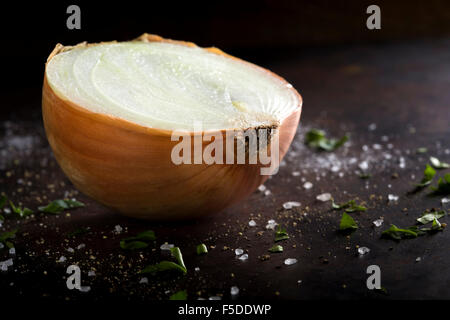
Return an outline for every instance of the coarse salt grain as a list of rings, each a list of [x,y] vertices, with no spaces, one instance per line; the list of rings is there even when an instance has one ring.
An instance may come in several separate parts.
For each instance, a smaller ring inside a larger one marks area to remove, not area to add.
[[[239,248],[235,249],[235,254],[238,256],[243,254],[244,253],[243,249]]]
[[[379,227],[383,224],[384,220],[381,218],[379,219],[378,219],[374,221],[373,220],[373,224],[377,227]]]
[[[250,227],[255,227],[256,226],[256,222],[254,220],[250,220],[248,224]]]
[[[238,259],[242,261],[244,261],[248,259],[248,254],[242,254]]]
[[[299,207],[301,204],[298,202],[292,201],[288,201],[290,202],[286,202],[283,204],[283,208],[286,209],[292,209],[294,207]]]
[[[332,198],[331,194],[329,193],[325,193],[321,194],[317,196],[316,197],[317,200],[324,202],[330,201]]]
[[[297,263],[297,259],[293,258],[288,258],[284,260],[284,264],[287,265],[292,265],[296,263]]]
[[[370,249],[367,247],[359,247],[358,250],[359,255],[364,255],[370,252]]]
[[[167,242],[163,244],[160,246],[161,251],[162,250],[169,250],[175,246],[172,244],[168,244]]]
[[[399,198],[399,196],[392,194],[388,194],[388,200],[391,201],[397,201]]]
[[[304,183],[303,186],[305,189],[310,189],[314,186],[313,185],[312,183],[307,181],[307,182]]]
[[[230,293],[233,297],[234,296],[239,294],[239,288],[237,286],[233,286],[232,288],[231,286]]]

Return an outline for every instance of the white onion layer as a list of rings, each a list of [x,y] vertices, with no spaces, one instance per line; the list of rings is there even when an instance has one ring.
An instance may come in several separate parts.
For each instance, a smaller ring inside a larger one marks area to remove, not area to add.
[[[87,47],[78,47],[54,56],[47,65],[46,74],[49,86],[62,98],[73,102],[93,112],[115,116],[148,127],[171,130],[195,130],[200,125],[202,130],[243,129],[279,123],[296,109],[300,102],[297,96],[284,81],[260,69],[239,61],[206,51],[200,48],[160,42],[124,42],[120,43],[108,43]]]

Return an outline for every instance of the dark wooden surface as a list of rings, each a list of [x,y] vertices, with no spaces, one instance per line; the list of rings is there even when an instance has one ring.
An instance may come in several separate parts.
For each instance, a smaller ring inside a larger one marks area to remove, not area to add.
[[[4,103],[0,128],[0,191],[13,201],[34,209],[42,203],[72,195],[87,206],[58,215],[38,214],[23,220],[7,214],[0,232],[18,227],[14,265],[6,272],[0,272],[1,295],[56,300],[100,300],[117,298],[135,300],[165,299],[178,290],[187,289],[190,299],[220,295],[230,300],[230,287],[239,286],[239,298],[300,299],[334,298],[339,299],[450,299],[450,281],[449,230],[415,239],[396,242],[380,238],[381,232],[393,223],[401,227],[411,226],[425,209],[441,207],[441,197],[428,197],[427,191],[407,194],[422,177],[424,167],[430,154],[450,163],[450,40],[327,48],[265,54],[264,58],[248,57],[286,78],[304,97],[304,107],[298,134],[279,172],[264,185],[272,192],[268,197],[257,191],[242,203],[202,220],[178,223],[156,223],[134,220],[119,216],[76,191],[55,163],[45,137],[40,116],[40,89],[14,89],[3,94]],[[165,241],[181,248],[188,271],[186,276],[170,273],[148,278],[148,284],[140,284],[139,270],[145,266],[169,258],[159,248]],[[348,237],[337,232],[341,213],[330,210],[331,204],[319,202],[314,197],[328,191],[339,202],[357,198],[369,207],[367,212],[352,214],[361,227]],[[311,128],[325,129],[332,137],[350,133],[350,143],[335,152],[323,153],[306,148],[303,143],[304,133]],[[148,248],[134,253],[119,248],[120,239],[148,229],[156,231],[157,241]],[[270,218],[287,227],[290,239],[282,242],[285,252],[271,255],[265,262],[260,259],[274,243],[274,232],[264,227]],[[79,264],[82,271],[82,285],[91,285],[91,291],[86,293],[67,290],[65,281],[67,265]],[[380,265],[382,286],[388,290],[388,296],[366,289],[366,268],[372,264]],[[358,177],[359,164],[367,160],[371,179],[363,180]],[[197,257],[194,249],[199,242],[208,244],[209,254]],[[237,260],[234,248],[242,248],[249,254],[248,262]],[[283,211],[282,204],[287,201],[300,201],[302,207]],[[90,228],[89,233],[70,238],[66,234],[81,227]],[[366,256],[358,257],[356,246],[365,246],[372,249]],[[299,263],[289,266],[282,264],[285,258],[297,258]],[[372,221],[384,216],[384,225],[374,229]],[[1,249],[0,262],[10,257],[7,250]],[[417,147],[428,147],[427,154],[415,154]],[[399,201],[387,202],[388,194],[399,195]],[[85,247],[72,253],[65,251],[83,243]],[[117,236],[113,230],[118,224],[125,230]],[[307,191],[302,185],[308,180],[314,186]],[[257,227],[247,226],[250,219],[256,220]],[[60,256],[66,256],[67,262],[57,263]],[[88,270],[95,270],[95,276],[87,277]],[[369,130],[370,124],[376,124],[376,130]]]

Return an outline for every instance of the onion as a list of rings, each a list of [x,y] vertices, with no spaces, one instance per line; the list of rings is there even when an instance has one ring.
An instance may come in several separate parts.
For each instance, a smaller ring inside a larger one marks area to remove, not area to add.
[[[55,156],[63,171],[79,190],[101,203],[128,216],[147,219],[178,219],[191,218],[218,211],[248,196],[274,172],[294,137],[300,117],[302,100],[296,90],[283,79],[267,70],[224,53],[216,48],[201,48],[191,43],[164,39],[154,35],[145,34],[134,41],[91,44],[83,43],[69,48],[58,44],[47,60],[43,88],[43,116],[46,133]],[[263,162],[262,152],[275,161]],[[256,143],[252,144],[251,132],[256,132]],[[223,142],[218,148],[211,147],[217,142]],[[245,158],[238,157],[243,149]],[[187,142],[188,148],[182,148]]]

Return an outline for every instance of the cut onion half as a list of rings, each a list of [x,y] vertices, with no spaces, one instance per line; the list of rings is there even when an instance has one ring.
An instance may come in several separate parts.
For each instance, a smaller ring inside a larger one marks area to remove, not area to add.
[[[43,118],[47,136],[56,158],[64,172],[77,188],[97,201],[126,215],[147,219],[176,219],[191,218],[219,211],[247,196],[267,179],[268,174],[261,174],[261,169],[269,167],[274,163],[252,162],[263,151],[270,156],[276,154],[277,164],[285,154],[295,134],[300,117],[302,100],[296,90],[283,79],[267,70],[224,53],[216,48],[201,48],[191,43],[164,39],[154,35],[145,34],[134,41],[91,44],[83,43],[69,48],[58,44],[47,60],[43,89]],[[174,161],[174,151],[179,149],[182,138],[190,138],[189,147],[178,154],[185,160],[189,154],[204,156],[211,144],[223,139],[223,144],[210,153],[216,161]],[[237,161],[239,140],[245,148],[245,162]],[[257,149],[250,148],[251,137],[245,134],[252,131],[257,133]],[[226,140],[231,131],[234,135],[231,157]],[[268,130],[266,141],[259,135],[262,130]]]

